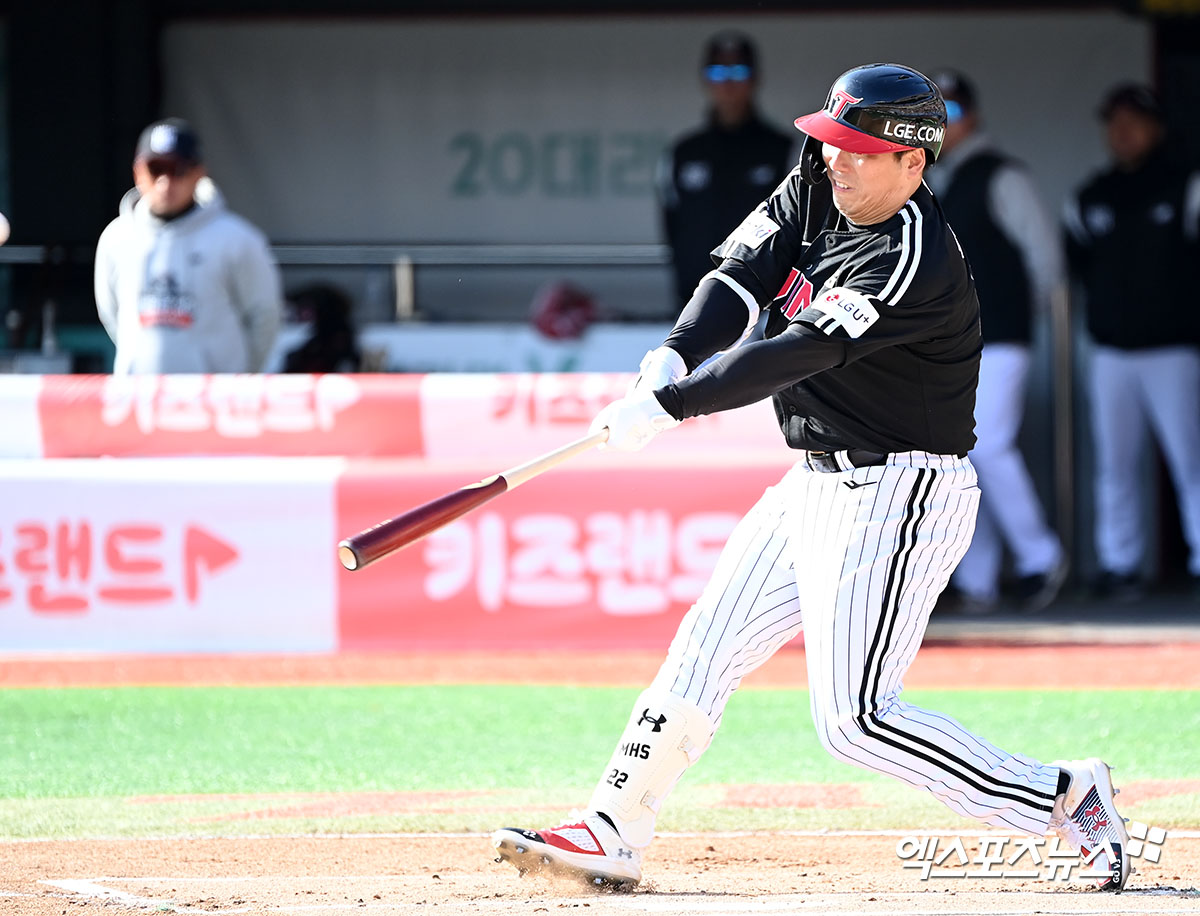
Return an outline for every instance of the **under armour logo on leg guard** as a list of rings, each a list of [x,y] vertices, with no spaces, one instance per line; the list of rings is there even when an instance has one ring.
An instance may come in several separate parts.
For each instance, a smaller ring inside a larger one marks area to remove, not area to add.
[[[651,716],[649,708],[646,708],[643,713],[637,724],[638,725],[649,722],[653,725],[652,732],[661,732],[663,725],[667,722],[667,718],[664,713],[658,717]]]

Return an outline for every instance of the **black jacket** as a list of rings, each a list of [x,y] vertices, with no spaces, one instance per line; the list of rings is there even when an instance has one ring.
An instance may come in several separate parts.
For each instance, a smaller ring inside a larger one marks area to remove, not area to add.
[[[1200,344],[1200,310],[1191,280],[1200,250],[1197,241],[1198,200],[1193,200],[1189,211],[1189,185],[1193,199],[1200,194],[1200,173],[1193,173],[1173,163],[1161,147],[1135,172],[1124,172],[1114,168],[1092,178],[1068,205],[1065,218],[1067,257],[1073,278],[1080,282],[1085,296],[1087,327],[1094,342],[1126,350],[1183,344]]]
[[[724,239],[742,219],[777,187],[795,163],[791,153],[794,137],[781,133],[754,114],[748,122],[735,130],[723,130],[713,122],[701,130],[683,137],[669,150],[658,182],[665,236],[672,253],[675,287],[679,305],[686,303],[700,278],[712,269],[708,253]]]

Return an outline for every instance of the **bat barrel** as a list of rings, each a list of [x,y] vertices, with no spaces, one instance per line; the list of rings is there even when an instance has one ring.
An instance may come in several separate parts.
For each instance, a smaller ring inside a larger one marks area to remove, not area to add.
[[[495,497],[514,488],[570,458],[606,441],[610,432],[606,427],[551,452],[494,476],[439,497],[405,513],[343,540],[338,544],[338,558],[346,570],[357,570],[419,539]]]
[[[451,492],[343,540],[338,544],[338,557],[347,570],[358,570],[436,530],[504,492],[509,487],[503,477],[495,476]]]

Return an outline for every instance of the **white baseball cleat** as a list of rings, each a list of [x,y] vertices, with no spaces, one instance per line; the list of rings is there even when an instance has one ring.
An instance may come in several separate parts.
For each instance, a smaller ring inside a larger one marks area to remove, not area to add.
[[[1057,761],[1053,764],[1068,774],[1070,781],[1067,791],[1056,799],[1049,826],[1059,837],[1079,851],[1082,859],[1090,860],[1089,870],[1100,877],[1095,881],[1100,890],[1117,891],[1123,889],[1131,872],[1129,853],[1129,837],[1123,819],[1116,810],[1109,766],[1097,758],[1078,761]]]
[[[497,861],[508,861],[522,874],[548,873],[573,878],[592,888],[627,889],[637,884],[641,877],[641,852],[627,845],[605,819],[595,814],[588,814],[556,827],[536,831],[519,828],[503,828],[492,833],[491,841],[498,854]]]

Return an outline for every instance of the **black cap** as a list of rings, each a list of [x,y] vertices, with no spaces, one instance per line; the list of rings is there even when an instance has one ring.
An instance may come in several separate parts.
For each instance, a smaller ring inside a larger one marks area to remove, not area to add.
[[[757,71],[757,54],[754,44],[748,36],[739,32],[726,31],[717,34],[710,38],[706,46],[701,66],[706,67],[715,64],[735,65],[740,64],[747,66],[753,74]]]
[[[139,138],[135,153],[135,161],[170,157],[198,164],[202,162],[201,147],[199,137],[188,122],[179,118],[169,118],[151,124],[144,129]]]
[[[944,99],[957,102],[965,113],[974,109],[976,105],[976,92],[973,83],[960,71],[949,68],[942,68],[932,73],[931,78],[940,91]]]
[[[1124,107],[1156,119],[1161,122],[1164,118],[1160,102],[1155,92],[1149,86],[1133,83],[1125,83],[1113,87],[1105,97],[1098,110],[1099,117],[1104,120],[1108,120],[1118,108]]]

